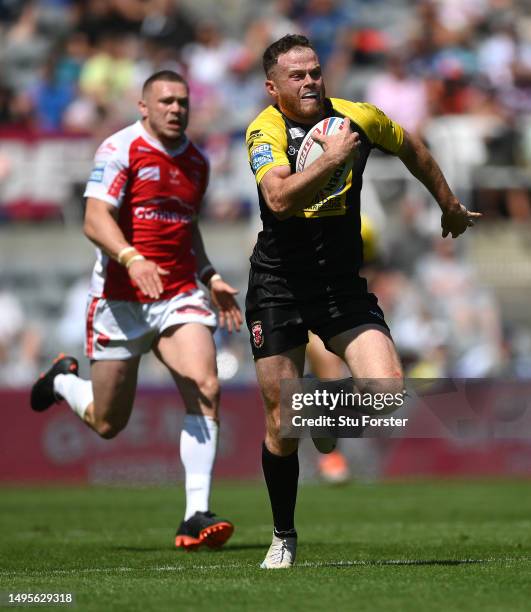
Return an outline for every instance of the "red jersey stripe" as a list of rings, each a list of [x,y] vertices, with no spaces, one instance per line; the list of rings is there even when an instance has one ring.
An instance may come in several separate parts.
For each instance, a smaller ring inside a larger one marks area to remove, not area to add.
[[[93,358],[94,352],[94,329],[93,325],[96,308],[100,298],[94,297],[91,301],[88,311],[86,325],[87,354],[88,358]]]

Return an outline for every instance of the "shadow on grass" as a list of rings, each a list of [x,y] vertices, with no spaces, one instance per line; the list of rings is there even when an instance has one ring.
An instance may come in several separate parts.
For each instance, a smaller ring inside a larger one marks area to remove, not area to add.
[[[122,546],[110,546],[108,550],[127,552],[147,553],[158,552],[168,552],[168,546],[154,547],[144,547]]]
[[[509,559],[499,558],[487,558],[485,559],[400,559],[378,560],[335,561],[318,561],[314,562],[308,561],[296,564],[300,567],[327,567],[348,568],[356,566],[454,566],[476,564],[488,564],[499,561],[506,561]],[[510,560],[519,561],[527,561],[531,558],[516,558]]]
[[[221,550],[231,551],[250,550],[262,550],[267,551],[269,544],[267,543],[250,543],[248,544],[237,544],[235,545],[229,544]]]
[[[156,547],[145,547],[123,546],[113,546],[109,547],[111,550],[116,551],[138,553],[142,553],[165,552],[172,551],[177,554],[185,552],[191,553],[219,553],[235,551],[252,550],[267,550],[268,546],[267,544],[249,543],[251,544],[229,544],[217,549],[211,549],[206,546],[202,546],[197,550],[190,551],[178,550],[175,548],[166,546]]]

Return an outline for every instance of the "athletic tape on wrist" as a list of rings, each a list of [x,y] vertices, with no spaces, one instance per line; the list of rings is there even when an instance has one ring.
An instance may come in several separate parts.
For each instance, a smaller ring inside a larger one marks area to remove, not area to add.
[[[218,273],[214,273],[210,278],[208,282],[208,287],[211,288],[212,283],[215,281],[222,280],[222,276]]]
[[[138,253],[137,254],[128,259],[125,265],[127,269],[136,261],[146,260],[144,259],[146,258],[142,255]]]
[[[127,257],[125,262],[123,261],[125,256],[130,253],[137,253],[137,252],[136,248],[132,246],[128,246],[120,250],[119,254],[118,252],[117,260],[121,265],[125,265],[125,264],[127,260]]]

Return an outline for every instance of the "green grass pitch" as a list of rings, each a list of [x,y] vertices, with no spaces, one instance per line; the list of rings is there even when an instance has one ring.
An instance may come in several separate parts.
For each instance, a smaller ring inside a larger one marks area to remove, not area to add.
[[[356,484],[338,488],[311,484],[300,488],[298,507],[299,554],[297,567],[289,570],[265,571],[258,567],[271,540],[270,514],[263,483],[216,483],[211,508],[236,522],[236,532],[223,551],[178,552],[172,548],[173,535],[183,507],[183,488],[54,488],[40,489],[6,488],[0,490],[0,592],[74,592],[79,611],[202,610],[413,610],[513,611],[531,609],[531,482],[439,482]]]

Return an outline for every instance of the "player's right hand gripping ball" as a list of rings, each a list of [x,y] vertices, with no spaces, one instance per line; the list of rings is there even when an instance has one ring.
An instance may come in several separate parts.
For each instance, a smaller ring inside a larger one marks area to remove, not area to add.
[[[301,172],[317,160],[324,152],[321,144],[313,140],[312,135],[315,131],[325,135],[332,135],[336,134],[342,130],[344,125],[344,119],[339,117],[329,117],[322,120],[309,130],[302,142],[296,160],[296,171]],[[321,197],[326,197],[341,192],[345,184],[347,178],[353,166],[353,156],[350,156],[347,160],[337,167],[327,184],[320,192]]]

